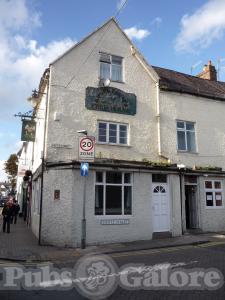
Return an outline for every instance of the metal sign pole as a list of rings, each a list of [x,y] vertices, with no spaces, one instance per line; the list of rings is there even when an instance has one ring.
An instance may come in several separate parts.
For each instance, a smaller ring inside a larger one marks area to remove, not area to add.
[[[84,179],[83,190],[83,212],[82,221],[81,228],[82,226],[81,239],[81,249],[85,249],[86,247],[86,176],[82,176],[84,177],[83,181]]]

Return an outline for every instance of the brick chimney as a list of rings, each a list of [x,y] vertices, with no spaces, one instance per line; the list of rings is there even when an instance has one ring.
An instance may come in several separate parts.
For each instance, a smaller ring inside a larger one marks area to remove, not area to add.
[[[217,72],[215,66],[213,66],[211,60],[209,60],[207,65],[204,65],[203,72],[202,72],[196,76],[204,79],[212,80],[213,81],[217,81]]]

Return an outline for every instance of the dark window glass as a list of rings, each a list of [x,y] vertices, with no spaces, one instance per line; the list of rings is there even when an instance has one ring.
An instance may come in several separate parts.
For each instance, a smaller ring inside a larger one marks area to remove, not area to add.
[[[124,176],[124,183],[131,183],[131,174],[129,173],[125,173]]]
[[[99,123],[99,126],[98,139],[100,142],[106,142],[107,132],[106,134],[107,124],[105,123]]]
[[[103,181],[103,173],[101,172],[96,172],[96,182],[98,183],[102,183]]]
[[[213,193],[211,192],[206,192],[206,205],[209,206],[213,206]]]
[[[186,145],[185,136],[185,132],[183,131],[177,131],[178,148],[178,150],[186,150]]]
[[[121,215],[122,213],[122,187],[120,186],[106,186],[106,215]]]
[[[186,128],[184,126],[184,122],[177,122],[177,128],[182,129]]]
[[[215,194],[216,206],[222,206],[222,193],[220,192],[216,192]]]
[[[212,189],[212,182],[210,181],[205,181],[205,188],[208,189]]]
[[[124,189],[124,214],[127,215],[132,214],[132,187],[130,186],[125,186]]]
[[[112,143],[116,143],[117,141],[117,125],[115,124],[109,124],[109,142]]]
[[[215,181],[214,185],[215,187],[215,189],[221,189],[221,182],[219,181]]]
[[[106,175],[106,182],[109,183],[118,184],[122,183],[122,173],[120,172],[107,172]]]
[[[127,126],[123,125],[119,125],[119,130],[120,144],[127,144]]]
[[[191,123],[187,122],[186,124],[186,128],[187,130],[191,130],[194,131],[194,123]]]
[[[166,183],[167,181],[167,175],[165,174],[152,174],[152,182],[154,182],[158,183],[158,182],[162,183]]]
[[[195,132],[189,131],[187,131],[187,151],[194,152],[196,151],[195,140]]]
[[[95,215],[103,215],[103,186],[101,185],[97,185],[95,188]]]

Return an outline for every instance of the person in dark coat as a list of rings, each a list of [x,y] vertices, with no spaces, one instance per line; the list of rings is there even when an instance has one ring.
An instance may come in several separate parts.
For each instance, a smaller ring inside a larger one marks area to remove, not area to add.
[[[6,226],[7,228],[7,233],[10,233],[10,225],[11,219],[13,212],[13,203],[10,199],[5,205],[2,211],[3,219],[3,232],[6,232]]]
[[[14,200],[13,209],[12,222],[12,224],[14,219],[14,224],[18,223],[17,222],[17,218],[20,210],[20,204],[19,206],[18,201]]]

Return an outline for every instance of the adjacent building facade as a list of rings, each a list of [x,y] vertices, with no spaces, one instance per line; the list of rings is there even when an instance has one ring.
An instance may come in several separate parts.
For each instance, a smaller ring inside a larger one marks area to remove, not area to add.
[[[121,29],[114,19],[110,20],[53,62],[45,72],[41,80],[35,108],[36,120],[36,136],[34,148],[31,218],[32,229],[42,244],[79,247],[81,243],[81,231],[83,208],[83,192],[85,183],[86,199],[86,242],[90,245],[104,243],[150,239],[162,233],[178,236],[190,229],[199,229],[205,231],[219,231],[225,229],[224,183],[225,153],[225,123],[223,117],[225,113],[225,83],[216,81],[216,72],[210,62],[199,77],[192,76],[161,68],[150,66]],[[79,130],[85,130],[89,136],[95,137],[95,161],[90,164],[89,174],[85,181],[80,175],[80,164],[78,160],[78,146]]]

